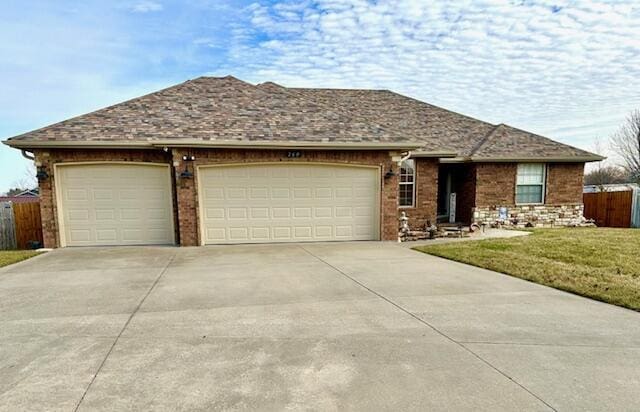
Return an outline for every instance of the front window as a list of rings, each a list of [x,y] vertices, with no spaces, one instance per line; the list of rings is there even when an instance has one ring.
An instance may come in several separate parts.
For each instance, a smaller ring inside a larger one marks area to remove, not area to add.
[[[399,203],[400,207],[415,207],[415,161],[412,159],[404,160],[401,165],[399,178]]]
[[[516,196],[516,204],[540,204],[544,203],[545,181],[545,164],[518,164],[517,173]]]

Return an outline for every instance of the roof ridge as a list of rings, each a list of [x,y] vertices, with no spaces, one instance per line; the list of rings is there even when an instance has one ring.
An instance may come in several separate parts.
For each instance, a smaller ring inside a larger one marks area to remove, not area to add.
[[[497,131],[501,126],[505,126],[504,122],[499,124],[494,126],[488,133],[473,146],[468,155],[468,157],[472,157],[476,152],[480,150],[480,149]]]
[[[378,92],[392,92],[388,89],[377,89],[355,88],[343,88],[321,87],[290,87],[280,86],[286,88],[290,90],[312,90],[335,91],[355,91]],[[274,83],[272,82],[265,82],[268,83]]]

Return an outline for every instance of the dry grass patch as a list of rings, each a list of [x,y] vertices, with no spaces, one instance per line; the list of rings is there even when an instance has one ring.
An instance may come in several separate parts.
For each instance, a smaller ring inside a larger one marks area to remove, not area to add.
[[[19,250],[15,250],[17,251],[11,250],[13,251],[0,251],[0,267],[6,266],[24,260],[28,259],[41,253],[42,252]]]
[[[528,236],[513,238],[463,242],[439,245],[420,246],[414,249],[430,254],[492,270],[602,301],[640,311],[640,229],[572,228],[562,229],[536,229]]]

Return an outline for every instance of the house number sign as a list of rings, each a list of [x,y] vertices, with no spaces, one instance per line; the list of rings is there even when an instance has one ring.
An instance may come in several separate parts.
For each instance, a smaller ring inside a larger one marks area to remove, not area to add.
[[[288,151],[287,154],[286,158],[298,158],[302,157],[302,152],[298,151]]]

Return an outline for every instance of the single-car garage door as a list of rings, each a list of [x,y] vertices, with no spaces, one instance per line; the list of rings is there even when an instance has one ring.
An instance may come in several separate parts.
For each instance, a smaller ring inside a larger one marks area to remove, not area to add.
[[[58,214],[61,225],[60,232],[62,246],[119,245],[174,244],[173,207],[169,165],[104,163],[97,164],[57,165],[55,173]]]
[[[204,244],[284,242],[353,240],[379,240],[379,193],[380,181],[378,168],[294,163],[252,165],[199,167],[198,171],[202,238]]]

